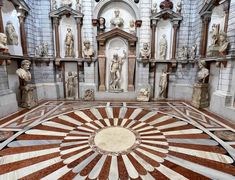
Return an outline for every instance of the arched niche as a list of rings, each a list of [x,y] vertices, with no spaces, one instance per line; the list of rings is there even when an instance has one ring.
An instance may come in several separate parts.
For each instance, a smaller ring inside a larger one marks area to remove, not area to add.
[[[123,52],[124,50],[127,54],[127,58],[128,56],[128,44],[127,40],[124,39],[119,37],[117,37],[107,41],[106,46],[106,56],[107,60],[106,67],[106,90],[109,90],[109,84],[111,79],[110,78],[111,62],[113,58],[113,54],[118,54],[120,58],[121,57],[123,56]],[[121,74],[120,87],[122,89],[126,92],[128,91],[128,59],[126,58],[122,66]]]
[[[128,32],[129,30],[129,22],[132,20],[136,20],[137,18],[134,9],[126,4],[125,2],[112,2],[108,4],[101,9],[98,14],[98,17],[104,17],[106,20],[106,31],[112,30],[111,29],[111,22],[110,24],[111,19],[115,16],[114,12],[116,9],[120,10],[120,18],[121,16],[124,20],[124,23],[123,30]]]
[[[160,19],[157,25],[157,29],[156,44],[157,50],[156,55],[157,59],[160,59],[160,41],[163,35],[166,35],[167,43],[167,49],[166,56],[166,60],[170,60],[172,56],[172,50],[171,46],[172,48],[173,33],[173,29],[171,21],[168,19],[169,20]]]
[[[77,25],[75,20],[74,17],[70,16],[71,17],[62,16],[61,20],[60,21],[59,31],[60,35],[60,41],[61,57],[64,58],[65,56],[65,47],[66,49],[65,41],[67,30],[67,28],[70,28],[72,32],[74,40],[74,54],[76,58],[78,54],[77,48],[78,44],[77,39]]]
[[[20,31],[20,27],[19,20],[17,16],[17,11],[13,3],[9,1],[5,0],[3,0],[2,15],[3,19],[4,31],[5,33],[5,30],[7,22],[11,21],[13,25],[18,36],[18,45],[7,45],[9,49],[9,53],[13,55],[23,55],[21,43]]]

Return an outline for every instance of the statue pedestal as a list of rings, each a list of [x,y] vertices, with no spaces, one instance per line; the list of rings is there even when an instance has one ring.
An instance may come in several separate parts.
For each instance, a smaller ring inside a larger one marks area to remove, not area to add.
[[[36,96],[35,93],[35,91],[36,87],[32,85],[25,85],[27,86],[23,86],[21,87],[22,93],[22,100],[21,107],[25,108],[30,109],[38,104],[38,103],[35,96]]]
[[[193,92],[192,103],[191,103],[194,107],[199,108],[205,108],[209,106],[209,99],[208,88],[208,84],[204,84],[200,83],[202,84],[196,83],[198,84],[194,84],[193,88]]]

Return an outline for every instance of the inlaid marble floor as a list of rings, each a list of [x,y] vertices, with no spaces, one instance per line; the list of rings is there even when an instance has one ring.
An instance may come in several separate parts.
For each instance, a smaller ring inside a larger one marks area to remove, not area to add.
[[[148,180],[155,179],[196,179],[214,179],[229,180],[235,179],[235,133],[234,125],[204,110],[200,111],[183,102],[126,103],[114,102],[110,103],[102,102],[82,102],[48,101],[29,111],[19,112],[12,116],[0,120],[1,139],[0,148],[0,180],[29,179],[46,179],[50,180],[61,179],[79,179],[121,180],[130,179],[144,179]]]

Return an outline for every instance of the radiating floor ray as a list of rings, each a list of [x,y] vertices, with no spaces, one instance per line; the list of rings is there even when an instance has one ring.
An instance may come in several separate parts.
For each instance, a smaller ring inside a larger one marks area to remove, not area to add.
[[[58,118],[70,123],[74,124],[78,126],[82,124],[82,123],[66,115],[61,115],[63,116],[59,116]]]
[[[134,109],[134,111],[129,118],[129,119],[134,120],[139,114],[140,113],[144,110],[142,109],[138,108],[140,109]]]
[[[55,144],[59,144],[63,141],[61,140],[17,140],[19,141],[14,141],[8,144],[8,147],[20,147],[31,146],[46,145]]]
[[[59,132],[49,131],[44,130],[32,129],[34,130],[30,130],[26,132],[26,134],[35,135],[42,135],[57,136],[65,136],[68,134],[66,133]]]
[[[52,127],[60,128],[66,130],[72,130],[76,128],[69,126],[68,126],[58,123],[50,121],[49,121],[42,123],[42,125]]]
[[[74,113],[79,117],[84,120],[88,122],[91,122],[93,120],[83,112],[81,111],[75,111]]]

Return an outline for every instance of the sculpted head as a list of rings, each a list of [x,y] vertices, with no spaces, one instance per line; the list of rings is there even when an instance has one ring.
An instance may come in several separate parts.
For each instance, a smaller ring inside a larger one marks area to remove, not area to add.
[[[227,40],[227,34],[224,32],[220,32],[220,38],[219,36],[220,42],[223,42]]]
[[[205,68],[206,64],[206,61],[199,61],[198,64],[199,65],[199,69]]]
[[[105,18],[101,17],[99,19],[99,25],[104,25],[105,23]]]
[[[116,54],[113,54],[113,59],[117,60],[118,58],[118,54],[114,53]]]
[[[115,13],[115,17],[119,17],[120,13],[120,11],[121,10],[117,9],[113,12]]]
[[[5,47],[7,43],[7,37],[4,33],[0,33],[0,44],[4,45]]]
[[[144,43],[143,45],[143,49],[148,49],[148,43]]]
[[[85,40],[83,43],[86,48],[89,49],[90,47],[90,41],[89,40]]]
[[[28,60],[23,60],[21,63],[21,68],[25,70],[29,70],[30,68],[31,62]]]

